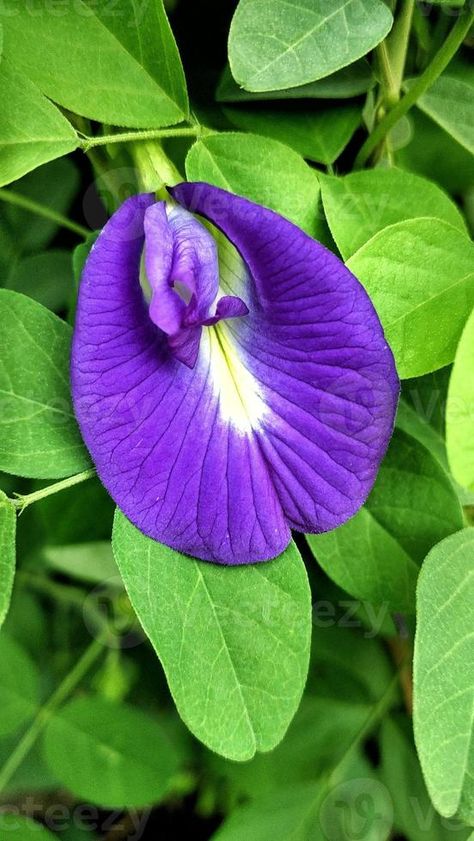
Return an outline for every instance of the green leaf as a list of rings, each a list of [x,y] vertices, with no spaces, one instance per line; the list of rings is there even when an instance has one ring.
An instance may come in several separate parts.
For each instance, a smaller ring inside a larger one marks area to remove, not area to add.
[[[432,86],[420,97],[417,103],[420,108],[455,139],[459,143],[474,155],[474,86],[460,79],[445,74],[436,80]],[[406,82],[407,87],[410,88],[410,82]]]
[[[67,213],[79,186],[79,173],[72,161],[68,158],[62,158],[46,164],[29,173],[11,186],[15,193],[40,204],[45,204],[51,210],[63,215]],[[59,227],[56,222],[9,203],[1,201],[0,238],[7,237],[11,245],[11,253],[16,256],[38,251],[48,246]],[[4,254],[0,256],[3,265]]]
[[[14,13],[4,17],[5,39],[4,50],[46,95],[69,110],[92,119],[121,126],[150,128],[174,124],[187,116],[187,97],[184,76],[177,48],[164,11],[162,0],[150,0],[142,4],[125,0],[114,0],[113,7],[106,3],[97,3],[92,0],[76,0],[61,7],[60,14],[51,14],[47,0],[38,0],[33,15],[27,1],[7,0],[14,5]]]
[[[448,397],[446,408],[446,439],[449,464],[454,477],[459,484],[474,491],[474,445],[473,434],[474,398],[474,310],[466,324],[459,343],[449,384]]]
[[[152,718],[137,708],[122,704],[115,704],[98,697],[81,697],[68,703],[50,719],[44,734],[44,755],[47,763],[59,781],[77,797],[106,808],[124,807],[139,808],[159,802],[168,791],[172,777],[177,771],[177,754],[157,718]]]
[[[15,813],[2,812],[0,815],[0,830],[2,834],[5,833],[5,838],[21,841],[53,841],[58,837],[51,833],[43,826],[39,823],[28,818],[19,815]]]
[[[90,468],[90,460],[81,439],[71,406],[68,368],[71,328],[47,309],[25,296],[3,288],[0,292],[0,319],[2,323],[2,340],[0,378],[0,394],[2,402],[0,449],[0,469],[10,473],[35,478],[60,478]]]
[[[396,431],[381,467],[374,487],[365,505],[351,520],[333,531],[318,535],[307,535],[308,542],[318,562],[331,578],[353,596],[381,605],[387,603],[392,611],[415,612],[415,588],[419,565],[429,549],[441,539],[462,527],[462,511],[453,488],[446,474],[426,449],[412,438]]]
[[[419,218],[391,225],[376,234],[349,259],[348,266],[365,287],[372,300],[384,327],[387,340],[393,349],[400,378],[416,377],[442,367],[453,361],[460,334],[474,304],[473,244],[464,234],[446,222],[432,218]]]
[[[311,626],[310,593],[304,566],[294,543],[278,558],[268,563],[232,568],[226,568],[182,555],[146,537],[117,511],[113,534],[114,553],[132,604],[162,663],[179,713],[193,734],[214,751],[234,760],[248,760],[258,751],[268,751],[280,742],[299,704],[307,674]]]
[[[260,109],[225,108],[224,112],[228,119],[239,129],[272,138],[288,145],[304,157],[313,161],[329,164],[333,163],[346,146],[361,121],[361,109],[358,105],[341,104],[323,106],[316,109],[301,111],[285,108],[266,110]]]
[[[16,526],[16,513],[14,505],[0,489],[0,627],[2,626],[8,611],[10,603],[14,579],[16,555],[15,550]]]
[[[307,99],[342,99],[360,95],[364,93],[375,85],[375,78],[368,62],[363,58],[356,62],[342,69],[331,75],[308,84],[284,90],[268,91],[261,93],[252,93],[240,87],[235,81],[228,65],[223,72],[216,93],[217,102],[247,102],[265,100]]]
[[[417,627],[414,658],[414,724],[417,749],[430,796],[436,809],[445,817],[457,816],[471,826],[474,821],[474,735],[473,731],[474,677],[472,650],[474,631],[472,606],[474,602],[474,529],[465,529],[444,540],[431,550],[424,562],[417,589]]]
[[[251,91],[264,91],[295,87],[324,77],[350,64],[367,53],[387,35],[393,22],[392,16],[386,5],[378,0],[303,0],[298,4],[288,0],[240,0],[231,25],[229,37],[229,61],[233,76],[241,86]]]
[[[250,841],[307,841],[318,838],[314,832],[319,798],[322,790],[322,784],[313,782],[274,790],[253,802],[241,806],[230,815],[212,837],[212,841],[241,841],[246,838]]]
[[[380,168],[352,173],[343,177],[320,176],[323,204],[332,235],[344,259],[347,259],[378,232],[392,224],[419,217],[434,217],[449,223],[466,234],[466,227],[463,217],[452,200],[434,183],[416,175],[395,168],[387,169]]]
[[[415,107],[404,119],[408,128],[406,145],[396,151],[394,155],[397,165],[416,172],[434,180],[451,193],[456,194],[463,194],[467,186],[474,183],[474,156],[468,153],[466,149],[458,143],[435,123]]]
[[[318,231],[318,221],[319,182],[315,173],[295,151],[274,140],[250,134],[238,133],[212,134],[194,144],[186,157],[186,172],[189,181],[205,181],[243,196],[278,212],[314,236]]]
[[[96,584],[100,583],[116,587],[121,585],[121,579],[114,559],[110,542],[104,541],[97,541],[70,545],[47,546],[42,550],[48,564],[51,568],[73,578]]]
[[[72,266],[71,254],[65,250],[52,250],[24,257],[13,264],[5,286],[10,289],[25,294],[52,311],[64,310],[72,296],[73,289]]]
[[[382,723],[381,740],[382,767],[381,772],[382,782],[388,787],[394,807],[394,828],[405,835],[409,841],[451,841],[454,837],[460,841],[466,841],[469,830],[463,830],[456,824],[440,818],[430,801],[417,756],[412,743],[409,722],[400,717],[396,720],[387,717]]]
[[[39,701],[39,676],[35,664],[20,646],[10,638],[2,631],[0,635],[0,736],[7,735],[17,730],[35,714]]]
[[[0,64],[0,85],[2,89],[2,108],[0,112],[0,150],[1,154],[0,175],[0,186],[15,180],[44,163],[68,153],[78,147],[78,140],[75,130],[59,111],[40,91],[31,81],[13,67],[9,61],[3,59]],[[43,61],[43,67],[48,64]]]

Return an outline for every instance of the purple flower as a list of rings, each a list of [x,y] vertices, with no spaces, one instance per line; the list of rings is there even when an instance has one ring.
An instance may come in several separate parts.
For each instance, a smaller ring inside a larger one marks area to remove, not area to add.
[[[290,540],[290,530],[321,532],[335,528],[355,514],[369,493],[392,432],[399,389],[393,358],[374,309],[362,286],[337,257],[278,214],[205,183],[188,183],[173,188],[174,204],[157,203],[152,195],[137,195],[126,201],[107,223],[87,259],[80,287],[72,354],[72,388],[77,419],[101,480],[123,512],[144,533],[176,549],[207,560],[231,565],[271,559],[283,551]]]

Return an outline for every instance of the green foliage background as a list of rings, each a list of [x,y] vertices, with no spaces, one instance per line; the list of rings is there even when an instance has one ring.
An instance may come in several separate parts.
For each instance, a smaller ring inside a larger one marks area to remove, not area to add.
[[[474,128],[473,13],[471,0],[425,3],[408,0],[172,0],[2,0],[0,18],[0,624],[0,838],[72,841],[170,837],[181,831],[219,841],[426,841],[471,840],[474,823],[474,528],[474,246]],[[129,194],[176,183],[183,178],[210,182],[276,210],[338,254],[362,282],[377,309],[403,382],[396,429],[372,493],[356,517],[332,533],[298,538],[275,562],[228,570],[183,556],[141,535],[114,506],[97,479],[75,422],[70,397],[68,358],[80,272],[98,227]]]

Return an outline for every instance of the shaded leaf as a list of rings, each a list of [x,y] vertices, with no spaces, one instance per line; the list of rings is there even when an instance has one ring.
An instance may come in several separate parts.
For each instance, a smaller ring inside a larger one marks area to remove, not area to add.
[[[326,164],[333,163],[346,146],[361,121],[361,110],[359,106],[342,104],[301,111],[280,108],[276,110],[229,108],[224,109],[225,114],[231,122],[240,129],[273,138],[291,147],[305,158]]]
[[[71,254],[65,250],[51,250],[24,257],[13,264],[6,283],[6,288],[25,294],[52,311],[59,311],[65,309],[72,295],[73,290],[72,267]]]
[[[98,697],[81,697],[63,706],[49,721],[44,736],[44,755],[47,763],[61,784],[78,797],[104,807],[142,807],[161,801],[167,792],[178,764],[176,752],[159,722],[138,709],[124,704],[114,704]]]
[[[48,564],[51,568],[73,578],[97,584],[106,584],[110,586],[121,587],[121,581],[119,572],[114,559],[110,542],[104,541],[96,541],[67,545],[47,546],[42,550]]]
[[[474,155],[474,86],[458,78],[453,77],[447,74],[442,74],[419,99],[417,103],[420,108],[446,131],[459,143]],[[406,82],[408,88],[411,82]]]
[[[16,731],[36,713],[39,701],[39,676],[35,664],[20,646],[2,631],[0,635],[0,708],[2,713],[0,717],[0,736],[7,735]]]
[[[12,813],[4,812],[0,814],[0,831],[9,839],[21,841],[53,841],[57,836],[52,834],[42,825],[38,822],[22,816],[14,812]]]

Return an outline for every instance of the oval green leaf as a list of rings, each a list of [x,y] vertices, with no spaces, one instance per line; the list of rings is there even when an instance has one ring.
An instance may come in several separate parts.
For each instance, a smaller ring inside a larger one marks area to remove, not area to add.
[[[163,665],[178,711],[193,734],[213,750],[230,759],[247,761],[258,751],[269,751],[281,741],[298,707],[307,675],[311,626],[311,599],[305,568],[294,543],[277,559],[264,564],[227,568],[187,557],[146,537],[117,510],[113,533],[114,553],[132,604]]]
[[[69,353],[71,327],[41,305],[24,295],[3,288],[0,292],[0,318],[2,325],[0,348],[0,396],[2,403],[2,415],[0,421],[0,469],[13,474],[35,478],[59,478],[90,468],[90,460],[81,438],[71,405],[69,379]]]
[[[463,327],[474,305],[474,279],[473,264],[474,246],[467,236],[446,222],[433,218],[418,218],[391,225],[376,234],[349,259],[348,266],[363,284],[371,298],[384,327],[387,339],[394,353],[400,378],[409,378],[431,372],[452,362]]]
[[[471,826],[474,821],[474,743],[473,720],[474,698],[474,673],[472,653],[474,634],[474,529],[465,529],[444,540],[431,550],[424,562],[417,589],[417,627],[414,658],[414,722],[416,743],[426,783],[435,808],[445,817],[457,816]]]
[[[77,797],[106,808],[139,808],[159,802],[169,790],[172,778],[178,767],[178,756],[165,731],[157,721],[140,710],[125,704],[115,704],[98,697],[82,697],[69,702],[50,719],[44,734],[44,756],[47,764],[59,781]]]
[[[224,112],[228,119],[239,129],[272,138],[285,144],[309,160],[326,164],[333,163],[346,146],[361,121],[361,109],[358,105],[346,104],[338,104],[334,106],[328,105],[301,111],[297,111],[280,107],[272,110],[232,108],[225,108]]]
[[[468,82],[443,73],[417,101],[418,106],[453,138],[473,155],[474,153],[474,86]]]
[[[264,91],[295,87],[328,76],[366,54],[386,36],[392,25],[393,19],[388,7],[380,0],[300,0],[299,4],[291,0],[240,0],[232,21],[229,37],[229,61],[233,76],[240,85],[250,91]]]
[[[466,324],[459,343],[450,379],[446,409],[446,437],[447,451],[450,468],[457,482],[464,487],[474,491],[474,438],[473,434],[474,420],[474,310]]]

